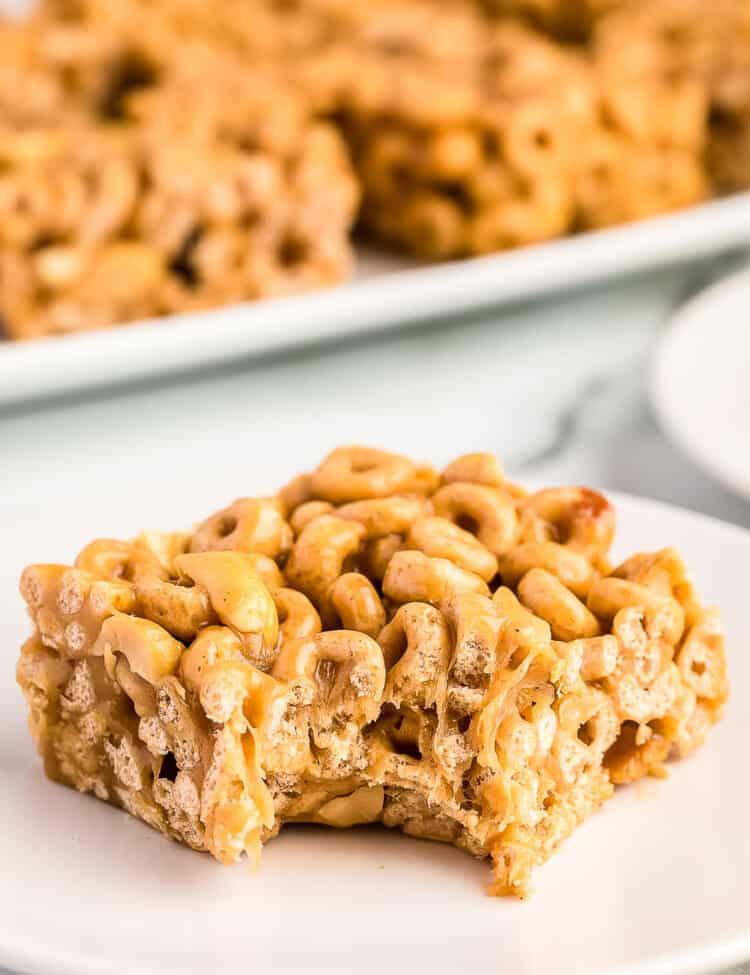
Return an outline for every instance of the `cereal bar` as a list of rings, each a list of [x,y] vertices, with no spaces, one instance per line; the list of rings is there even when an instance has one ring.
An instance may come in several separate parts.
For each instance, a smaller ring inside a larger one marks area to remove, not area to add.
[[[374,18],[358,42],[331,48],[311,63],[310,76],[320,85],[322,79],[330,79],[334,109],[343,126],[363,188],[362,224],[369,234],[422,257],[437,259],[466,256],[546,240],[573,228],[575,147],[588,123],[593,95],[583,58],[558,48],[520,24],[506,23],[492,28],[462,8],[437,7],[422,3],[400,9],[400,16]]]
[[[704,163],[707,108],[703,88],[694,81],[674,85],[663,75],[641,77],[585,50],[562,45],[509,18],[487,22],[465,6],[410,2],[372,14],[363,28],[313,54],[307,67],[308,89],[336,116],[348,141],[363,191],[362,226],[372,236],[427,259],[457,258],[540,242],[581,229],[596,228],[665,212],[703,200],[709,192]]]
[[[263,65],[253,67],[197,38],[184,40],[179,61],[164,60],[123,33],[108,62],[99,50],[99,68],[77,92],[29,89],[28,100],[37,107],[15,120],[0,107],[0,321],[9,337],[26,338],[77,331],[152,316],[289,293],[340,281],[353,261],[349,235],[358,204],[358,190],[344,143],[332,125],[314,118],[287,78]],[[85,22],[68,26],[70,36],[87,37],[92,26]],[[81,110],[96,90],[96,117]],[[58,116],[60,103],[68,107],[69,115]],[[33,30],[34,22],[13,30]]]
[[[408,834],[453,843],[493,865],[492,893],[526,896],[533,870],[622,783],[661,773],[666,761],[697,749],[722,711],[727,692],[723,638],[717,612],[700,604],[678,555],[672,549],[634,555],[614,568],[608,558],[616,517],[606,497],[584,487],[551,488],[530,494],[508,481],[494,455],[466,454],[439,471],[401,456],[361,446],[335,449],[313,472],[299,476],[273,497],[243,497],[185,533],[146,532],[132,541],[96,540],[85,547],[72,565],[32,565],[22,573],[21,590],[35,628],[21,652],[17,675],[29,706],[29,724],[49,777],[118,806],[170,837],[229,864],[246,854],[252,860],[285,823],[314,822],[342,828],[375,821]]]
[[[750,4],[745,0],[722,0],[709,4],[696,0],[659,0],[658,4],[645,0],[630,0],[598,23],[593,38],[596,57],[612,71],[629,74],[635,82],[676,89],[693,87],[706,102],[704,134],[708,174],[716,189],[722,193],[750,187]],[[661,106],[661,119],[669,119],[670,115],[665,104]]]

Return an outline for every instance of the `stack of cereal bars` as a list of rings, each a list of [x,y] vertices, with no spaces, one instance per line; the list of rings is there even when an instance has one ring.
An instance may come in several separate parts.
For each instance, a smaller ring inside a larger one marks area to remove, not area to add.
[[[750,185],[750,3],[746,0],[416,0],[221,0],[39,0],[25,21],[0,20],[0,320],[8,338],[56,334],[244,300],[287,294],[341,281],[353,267],[352,232],[419,258],[448,259],[487,253],[663,213]]]
[[[701,606],[678,555],[671,549],[633,555],[614,568],[608,558],[616,517],[606,497],[583,487],[552,488],[529,494],[507,480],[492,454],[460,456],[440,473],[405,457],[363,447],[335,449],[312,473],[299,476],[273,497],[241,498],[186,533],[146,532],[130,542],[102,538],[85,546],[73,565],[45,564],[26,568],[20,584],[35,630],[22,649],[17,676],[28,703],[30,727],[50,777],[122,808],[170,837],[231,864],[245,853],[253,860],[284,823],[312,822],[344,827],[377,821],[415,836],[447,841],[493,863],[492,893],[525,896],[532,871],[621,784],[663,773],[664,762],[696,750],[722,711],[727,692],[723,638],[716,611]]]

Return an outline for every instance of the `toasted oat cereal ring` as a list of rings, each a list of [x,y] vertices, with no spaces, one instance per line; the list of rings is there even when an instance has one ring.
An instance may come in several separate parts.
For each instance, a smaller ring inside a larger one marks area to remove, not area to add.
[[[670,644],[675,645],[683,633],[685,622],[685,613],[676,599],[659,595],[643,585],[611,576],[595,580],[592,584],[587,597],[587,606],[605,624],[609,624],[620,610],[629,607],[634,607],[650,617],[649,621],[656,628],[656,632]]]
[[[383,652],[387,670],[387,678],[384,699],[398,705],[405,704],[418,707],[431,707],[437,700],[440,680],[448,665],[451,650],[450,635],[446,621],[440,611],[424,603],[406,603],[400,607],[392,619],[379,633],[378,640]]]
[[[517,518],[514,503],[510,496],[499,490],[482,484],[459,482],[454,482],[439,489],[432,498],[435,513],[452,521],[460,528],[474,535],[494,556],[500,556],[515,543],[517,532]]]
[[[521,642],[531,644],[535,643],[542,644],[551,641],[551,632],[549,623],[533,613],[521,603],[513,591],[507,587],[502,586],[493,593],[492,601],[507,629],[514,634],[515,639],[520,639]]]
[[[489,590],[486,583],[478,576],[459,567],[447,559],[430,557],[421,552],[412,550],[403,550],[395,553],[389,561],[382,585],[383,594],[398,603],[413,602],[425,602],[433,605],[440,606],[455,593],[465,591],[489,595]]]
[[[289,640],[307,638],[320,632],[322,628],[319,615],[312,603],[303,593],[291,588],[282,587],[270,590],[277,610],[279,625],[279,647]]]
[[[376,637],[385,624],[386,614],[379,594],[368,578],[360,573],[353,572],[343,574],[332,585],[328,595],[328,609],[326,615],[326,624],[331,620],[331,628],[340,628],[335,626],[336,617],[340,621],[342,629],[358,631]]]
[[[551,628],[553,639],[567,641],[598,636],[600,632],[599,622],[592,612],[552,574],[540,568],[534,568],[523,576],[518,585],[518,596],[522,603],[535,614],[548,622]]]
[[[279,502],[275,499],[265,498],[241,498],[228,507],[213,515],[199,526],[191,540],[190,552],[232,550],[255,553],[277,558],[287,553],[292,543],[292,531],[282,515]]]
[[[504,155],[514,170],[530,180],[556,176],[568,160],[562,159],[571,140],[571,135],[565,131],[566,120],[553,117],[548,99],[530,99],[524,104],[515,106],[509,115],[502,139]]]
[[[355,568],[351,563],[357,556],[365,530],[360,524],[331,515],[323,515],[308,523],[294,544],[285,569],[286,575],[291,585],[305,594],[319,610],[325,608],[330,588],[340,575]]]
[[[565,587],[579,597],[585,597],[592,581],[594,573],[592,566],[584,556],[564,546],[554,542],[522,542],[505,553],[499,560],[499,571],[504,583],[511,587],[515,587],[523,576],[533,568],[542,568],[556,576]]]
[[[203,709],[209,719],[218,723],[228,722],[234,714],[240,713],[254,728],[261,727],[273,717],[276,702],[284,697],[284,688],[271,676],[263,673],[245,660],[228,657],[219,659],[208,669],[201,682],[200,699]]]
[[[670,716],[682,690],[678,668],[670,662],[648,686],[642,686],[632,674],[625,674],[616,679],[607,679],[603,685],[608,692],[621,722],[633,721],[645,728],[649,723]]]
[[[490,487],[501,488],[505,483],[505,476],[502,466],[496,456],[490,453],[473,453],[460,456],[450,463],[442,472],[442,482],[446,484],[461,482],[481,484]]]
[[[203,681],[210,668],[221,661],[232,660],[244,661],[245,657],[241,637],[227,626],[208,626],[201,630],[181,655],[178,668],[181,679],[187,689],[199,693]]]
[[[447,518],[432,516],[419,519],[413,524],[405,541],[406,548],[421,551],[429,556],[448,559],[461,568],[480,576],[486,582],[490,582],[497,573],[498,563],[494,555],[472,534],[464,530]]]
[[[138,608],[141,615],[150,620],[157,623],[180,640],[184,642],[192,640],[196,635],[201,627],[217,621],[208,594],[199,587],[182,585],[177,582],[168,581],[155,574],[142,573],[135,582],[135,590]]]
[[[92,656],[102,656],[116,664],[116,654],[121,653],[127,660],[131,671],[153,686],[162,678],[176,671],[184,646],[162,627],[153,621],[118,613],[105,620],[96,642],[91,650]]]
[[[316,518],[334,511],[334,507],[330,502],[313,500],[302,503],[296,508],[290,517],[290,523],[294,536],[298,537],[307,525]]]
[[[84,657],[98,636],[103,621],[116,612],[128,613],[134,611],[135,597],[132,584],[118,579],[98,579],[82,569],[52,564],[38,564],[25,567],[20,580],[20,592],[39,631],[40,637],[45,646],[61,651],[65,656]]]
[[[694,620],[700,613],[700,607],[696,599],[692,584],[679,554],[671,547],[652,553],[642,553],[632,556],[612,571],[611,575],[618,578],[626,579],[645,586],[657,594],[676,598],[685,611],[687,625],[691,625]]]
[[[287,518],[295,511],[297,507],[312,499],[311,478],[309,474],[300,474],[294,478],[279,491],[277,495],[282,511]]]
[[[673,659],[674,647],[660,635],[661,631],[655,631],[650,619],[652,611],[629,605],[616,613],[612,622],[612,631],[619,644],[617,674],[632,677],[642,686],[647,686],[652,683],[663,669]]]
[[[170,578],[175,575],[174,559],[187,551],[192,536],[188,533],[151,531],[143,531],[135,540],[133,544],[136,551],[144,551],[155,560],[159,568],[159,572],[162,577]]]
[[[668,757],[673,745],[669,739],[659,734],[653,734],[645,743],[637,744],[636,739],[639,729],[635,722],[626,722],[621,728],[619,737],[604,756],[604,764],[614,785],[625,784],[651,774],[657,774],[662,770],[664,762]]]
[[[604,754],[615,741],[619,732],[619,722],[613,706],[606,693],[594,688],[587,688],[566,695],[557,706],[558,722],[561,731],[585,745],[594,761],[599,762]]]
[[[466,592],[454,592],[445,602],[443,611],[454,635],[454,649],[451,664],[451,676],[462,684],[473,688],[484,687],[496,668],[498,641],[504,621],[496,603],[485,595]]]
[[[115,579],[124,577],[127,564],[133,553],[132,543],[111,539],[102,538],[94,541],[85,546],[78,555],[74,563],[75,567],[90,573],[100,579]]]
[[[361,568],[364,574],[378,583],[382,582],[387,570],[390,561],[394,554],[402,548],[404,538],[399,534],[390,534],[365,543],[362,550],[361,563]]]
[[[727,681],[724,651],[724,636],[717,610],[706,610],[697,622],[688,632],[676,657],[676,661],[685,684],[690,687],[700,700],[713,702],[722,705],[727,695]]]
[[[585,487],[548,488],[530,496],[522,506],[522,539],[530,541],[553,541],[570,548],[591,559],[605,556],[611,545],[615,528],[615,517],[614,510],[606,498],[597,492]]]
[[[619,656],[619,644],[617,639],[612,633],[601,636],[582,639],[566,646],[570,647],[575,646],[581,651],[580,677],[587,682],[600,680],[613,674],[616,668]]]
[[[246,557],[245,561],[252,567],[268,589],[271,590],[283,587],[285,583],[283,573],[275,561],[269,556],[256,553],[243,553]]]
[[[339,448],[333,451],[311,475],[311,486],[314,497],[337,504],[345,504],[349,502],[382,497],[419,490],[421,482],[425,480],[424,476],[412,461],[405,457],[372,448],[355,446]]]
[[[324,703],[328,714],[337,712],[348,719],[365,723],[377,716],[385,682],[385,667],[382,650],[376,641],[365,634],[352,631],[340,630],[323,632],[305,639],[290,641],[281,649],[271,671],[274,678],[285,682],[306,681],[312,688],[316,699]]]
[[[558,721],[562,733],[556,737],[552,750],[550,770],[559,783],[570,786],[587,767],[598,766],[606,752],[616,741],[620,726],[613,704],[605,693],[596,689],[588,688],[583,691],[567,695],[558,708]]]
[[[338,517],[357,522],[365,528],[364,540],[370,540],[393,534],[406,534],[414,523],[425,513],[425,503],[419,499],[394,496],[395,497],[369,499],[355,502],[340,507],[335,511]]]
[[[181,574],[194,582],[196,587],[207,594],[211,607],[220,621],[246,637],[256,637],[262,648],[270,649],[276,646],[278,635],[278,619],[275,605],[268,588],[256,569],[256,564],[252,554],[224,550],[182,554],[175,559],[176,567]]]

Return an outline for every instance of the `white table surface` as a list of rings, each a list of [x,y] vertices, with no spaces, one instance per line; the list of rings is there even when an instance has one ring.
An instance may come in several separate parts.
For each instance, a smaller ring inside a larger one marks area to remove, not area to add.
[[[234,369],[49,403],[0,410],[0,526],[3,495],[38,501],[40,518],[65,517],[65,498],[106,492],[114,482],[174,481],[176,492],[184,479],[196,477],[218,482],[217,504],[253,490],[242,478],[242,466],[265,458],[272,464],[292,458],[300,470],[338,443],[360,442],[386,446],[440,462],[467,450],[496,450],[514,475],[548,483],[586,483],[666,500],[750,527],[750,504],[733,496],[701,474],[666,441],[650,414],[644,391],[651,345],[672,310],[701,284],[737,262],[730,258],[706,267],[671,270],[544,303],[332,347],[320,347],[280,359],[238,364]]]

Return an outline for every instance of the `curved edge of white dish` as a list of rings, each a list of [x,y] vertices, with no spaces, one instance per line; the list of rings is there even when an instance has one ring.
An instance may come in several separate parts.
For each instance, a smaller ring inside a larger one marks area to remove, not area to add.
[[[708,257],[717,252],[750,243],[750,192],[703,204],[684,211],[491,256],[378,274],[315,293],[232,306],[200,314],[189,314],[70,336],[0,344],[0,404],[68,391],[209,366],[337,338],[357,336],[472,310],[542,296],[604,281],[612,277]]]
[[[688,379],[675,371],[679,358],[674,355],[674,350],[683,342],[690,343],[695,332],[705,328],[707,318],[714,310],[719,311],[723,303],[734,305],[744,299],[750,306],[750,267],[735,272],[706,288],[678,310],[656,342],[647,381],[649,400],[659,425],[685,456],[729,490],[750,501],[750,474],[746,475],[737,468],[717,462],[716,452],[706,448],[704,440],[698,435],[692,436],[684,414],[684,392],[688,385]],[[717,322],[717,341],[721,341],[719,320]]]
[[[685,952],[677,952],[608,972],[607,975],[705,975],[740,965],[750,959],[750,932],[719,945],[698,947]],[[103,965],[99,959],[91,963],[84,962],[80,957],[61,957],[58,952],[44,948],[33,952],[19,950],[1,953],[0,962],[5,970],[0,975],[127,975],[120,966]],[[351,969],[312,962],[305,975],[334,975]],[[168,971],[159,963],[156,967],[139,965],[139,975],[168,975]],[[274,961],[272,971],[277,975],[287,972],[297,973],[296,962],[291,966]],[[382,970],[381,962],[377,961],[371,969],[365,961],[359,968],[361,975]],[[255,975],[262,975],[270,969],[259,969]]]
[[[750,958],[750,923],[747,930],[720,942],[697,944],[688,949],[670,952],[648,959],[609,970],[606,975],[696,975],[743,963]],[[31,950],[26,944],[7,942],[0,946],[0,966],[25,975],[123,975],[130,970],[116,963],[102,963],[101,959],[86,960],[69,952],[63,954],[40,941]],[[653,518],[668,514],[685,524],[687,530],[692,526],[698,526],[730,541],[746,544],[750,541],[750,532],[743,527],[675,505],[624,493],[606,491],[607,495],[615,502],[633,510],[638,509]],[[310,959],[309,973],[349,971],[349,969]],[[296,971],[293,965],[278,964],[265,956],[255,959],[259,964],[258,971],[265,971],[264,963],[273,961],[274,972]],[[138,970],[145,975],[163,975],[167,970],[160,963],[154,966],[139,964]],[[366,958],[360,966],[363,975],[376,968],[381,971],[380,960],[373,960],[373,968],[369,968]]]

